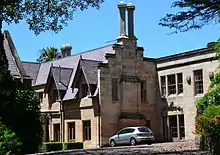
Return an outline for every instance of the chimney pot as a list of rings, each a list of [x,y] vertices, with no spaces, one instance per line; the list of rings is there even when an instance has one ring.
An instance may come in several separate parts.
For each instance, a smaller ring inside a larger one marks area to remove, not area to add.
[[[128,37],[133,39],[136,38],[134,34],[134,15],[135,5],[131,4],[133,3],[129,3],[127,4],[128,16]]]
[[[118,3],[118,5],[120,16],[120,36],[126,36],[126,20],[125,16],[127,15],[125,15],[126,9],[126,5],[122,0],[119,5]]]
[[[62,45],[60,49],[61,49],[62,55],[62,57],[66,57],[71,55],[72,46],[69,44],[65,44],[67,45]]]

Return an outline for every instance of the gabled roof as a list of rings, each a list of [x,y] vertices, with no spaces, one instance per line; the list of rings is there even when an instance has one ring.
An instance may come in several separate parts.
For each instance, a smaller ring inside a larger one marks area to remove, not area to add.
[[[68,88],[68,83],[69,85],[71,75],[73,70],[72,68],[68,68],[60,67],[52,66],[50,70],[49,75],[47,80],[47,84],[45,90],[46,92],[49,87],[51,82],[53,81],[56,86],[57,89],[60,90],[67,90]]]
[[[23,69],[23,64],[21,62],[19,56],[12,40],[9,32],[8,31],[4,31],[4,47],[6,56],[8,61],[9,67],[10,72],[13,77],[24,78],[29,78],[29,77],[26,73],[24,67]]]
[[[32,62],[22,62],[22,63],[27,75],[29,75],[32,79],[32,85],[34,85],[35,84],[38,73],[40,67],[40,63]]]
[[[83,74],[88,85],[89,87],[89,84],[97,84],[98,80],[98,63],[102,62],[101,61],[89,60],[80,58],[79,62],[77,67],[76,74]],[[75,83],[79,81],[76,79],[80,77],[80,75],[77,76],[74,76],[71,86],[72,85],[73,88],[75,84]]]
[[[102,62],[100,61],[98,61],[92,60],[83,59],[81,60],[82,64],[81,64],[85,75],[84,75],[89,85],[90,84],[97,84],[98,80],[98,63]]]
[[[41,64],[38,75],[36,81],[35,85],[41,85],[46,84],[47,78],[48,77],[51,65],[53,63],[54,66],[59,66],[59,65],[63,67],[72,68],[77,68],[78,62],[81,55],[84,59],[88,59],[98,61],[104,61],[105,59],[105,54],[108,53],[114,53],[114,51],[112,47],[112,45],[107,45],[109,46],[106,46],[88,51],[80,53],[70,56],[52,61],[48,62],[42,63]],[[71,77],[72,80],[75,74],[75,71],[73,71],[73,73]]]

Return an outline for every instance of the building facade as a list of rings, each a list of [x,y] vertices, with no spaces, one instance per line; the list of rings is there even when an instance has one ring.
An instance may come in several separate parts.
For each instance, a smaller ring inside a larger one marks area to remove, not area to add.
[[[32,86],[38,94],[41,103],[42,125],[44,132],[44,141],[80,141],[84,143],[85,148],[91,148],[100,147],[108,143],[108,138],[118,131],[122,128],[128,126],[146,126],[151,128],[157,141],[161,141],[185,139],[195,139],[193,134],[195,123],[194,119],[196,112],[195,101],[203,95],[207,90],[210,84],[210,80],[218,66],[211,43],[205,48],[160,58],[147,58],[143,56],[144,48],[137,45],[137,39],[134,32],[134,16],[135,5],[120,3],[118,6],[119,10],[120,24],[120,34],[117,39],[117,43],[77,54],[71,56],[71,45],[65,45],[61,47],[61,58],[59,57],[55,60],[41,63],[29,62],[22,62],[22,66],[26,74],[32,78]]]
[[[156,60],[157,64],[158,76],[160,85],[161,95],[165,102],[167,102],[168,107],[168,127],[170,131],[170,136],[174,139],[193,139],[196,137],[193,133],[195,125],[196,107],[196,100],[202,97],[204,93],[208,90],[211,80],[215,72],[217,71],[219,62],[216,60],[215,55],[213,48],[212,43],[209,43],[206,48],[196,50],[174,55],[161,58]]]

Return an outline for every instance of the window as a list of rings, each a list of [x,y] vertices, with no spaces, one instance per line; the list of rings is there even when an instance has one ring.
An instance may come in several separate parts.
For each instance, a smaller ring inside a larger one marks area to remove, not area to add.
[[[90,120],[88,121],[83,121],[83,139],[86,140],[91,140],[91,121]]]
[[[56,102],[59,98],[57,90],[53,90],[52,101],[52,102]]]
[[[138,131],[141,132],[150,132],[149,128],[144,128],[143,126],[142,128],[138,128]]]
[[[141,82],[141,100],[145,101],[146,99],[146,81],[144,80],[142,81]]]
[[[118,132],[118,136],[120,134],[124,134],[129,133],[129,130],[127,129],[122,129],[122,130]]]
[[[69,123],[68,124],[68,140],[69,142],[73,142],[75,139],[75,122],[71,122]]]
[[[175,74],[171,75],[166,76],[168,77],[168,95],[175,94],[176,94],[176,83]]]
[[[164,76],[159,77],[161,78],[161,94],[162,96],[166,96],[166,77]]]
[[[94,95],[95,91],[96,91],[97,85],[95,84],[90,84],[90,90],[92,95]]]
[[[53,125],[54,127],[54,140],[55,142],[59,142],[60,140],[60,124],[55,124]]]
[[[39,102],[42,103],[43,101],[43,92],[39,92],[37,93],[39,100]]]
[[[183,77],[182,73],[178,73],[177,76],[177,82],[178,90],[178,94],[183,93]]]
[[[118,82],[117,78],[112,78],[112,100],[118,100]]]
[[[195,95],[200,94],[204,93],[203,92],[203,75],[202,70],[197,70],[195,71],[194,72],[194,83]]]
[[[82,98],[87,96],[88,94],[88,85],[86,84],[82,84],[81,87],[81,96]]]

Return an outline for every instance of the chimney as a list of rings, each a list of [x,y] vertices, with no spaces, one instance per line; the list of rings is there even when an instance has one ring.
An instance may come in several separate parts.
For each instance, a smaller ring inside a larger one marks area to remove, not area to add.
[[[125,15],[126,9],[126,5],[122,0],[122,3],[121,1],[119,5],[118,3],[118,6],[120,14],[120,36],[126,36],[126,20],[125,16],[127,15]]]
[[[132,3],[128,3],[127,5],[128,15],[128,37],[131,38],[136,38],[134,34],[134,13],[135,7]]]
[[[62,45],[60,49],[61,49],[62,57],[66,57],[71,55],[72,46],[68,44],[64,45]]]

